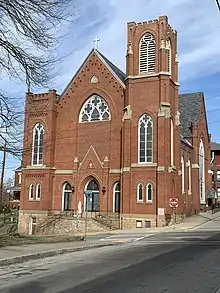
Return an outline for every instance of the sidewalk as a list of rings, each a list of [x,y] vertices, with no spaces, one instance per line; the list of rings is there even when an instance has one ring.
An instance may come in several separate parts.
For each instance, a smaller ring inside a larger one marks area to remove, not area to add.
[[[0,248],[0,266],[10,265],[16,263],[22,263],[31,260],[38,259],[51,256],[80,251],[96,248],[99,248],[107,246],[114,246],[119,245],[125,243],[123,242],[113,243],[109,242],[103,243],[97,240],[89,240],[84,241],[79,241],[64,243],[56,243],[38,244],[34,244],[18,246],[9,246]]]
[[[86,241],[79,241],[63,243],[59,242],[59,243],[34,244],[15,246],[0,247],[0,266],[13,264],[14,263],[20,263],[36,259],[67,253],[108,246],[113,246],[122,244],[127,243],[126,239],[118,242],[100,242],[99,239],[89,239],[88,237]],[[186,218],[184,222],[175,225],[175,231],[179,231],[183,230],[186,231],[194,229],[199,226],[212,220],[220,217],[220,212],[217,212],[213,215],[211,211]],[[108,231],[108,234],[114,234],[121,235],[125,234],[144,233],[162,233],[166,232],[168,233],[174,231],[174,226],[155,228],[138,228],[126,230],[120,230]],[[95,233],[88,233],[88,235],[95,235],[104,234],[104,232],[99,232]]]

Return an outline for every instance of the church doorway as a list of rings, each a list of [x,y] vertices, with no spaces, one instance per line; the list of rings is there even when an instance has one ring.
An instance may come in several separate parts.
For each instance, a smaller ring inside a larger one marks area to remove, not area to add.
[[[92,179],[91,182],[90,180],[86,186],[85,191],[89,191],[91,196],[85,197],[85,212],[86,210],[90,212],[95,212],[99,211],[100,208],[99,203],[99,188],[98,184],[96,180]]]

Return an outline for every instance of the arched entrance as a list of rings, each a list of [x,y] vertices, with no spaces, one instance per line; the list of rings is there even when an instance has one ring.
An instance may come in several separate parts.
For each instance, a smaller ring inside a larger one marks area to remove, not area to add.
[[[96,180],[92,179],[87,183],[85,187],[85,191],[89,191],[90,192],[90,196],[88,197],[87,195],[85,198],[85,211],[94,212],[99,211],[100,208],[99,203],[99,188],[98,184]]]

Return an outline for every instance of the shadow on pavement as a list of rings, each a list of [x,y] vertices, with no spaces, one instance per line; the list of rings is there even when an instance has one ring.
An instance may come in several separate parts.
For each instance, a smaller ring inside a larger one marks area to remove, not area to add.
[[[24,285],[17,286],[13,288],[9,289],[6,291],[4,290],[5,293],[41,293],[45,292],[45,287],[41,287],[43,286],[38,282],[34,281],[33,282],[22,284]]]

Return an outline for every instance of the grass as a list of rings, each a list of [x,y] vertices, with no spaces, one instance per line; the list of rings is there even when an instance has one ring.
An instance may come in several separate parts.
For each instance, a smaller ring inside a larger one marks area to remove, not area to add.
[[[11,246],[17,246],[29,244],[49,243],[53,243],[66,242],[78,241],[83,240],[83,238],[79,236],[66,236],[68,235],[60,236],[22,236],[18,234],[14,235],[0,235],[0,247]]]

